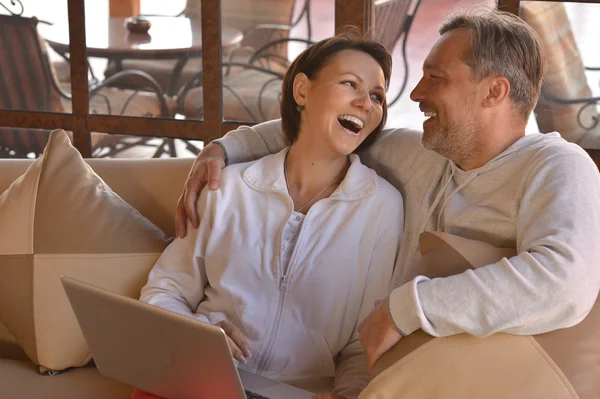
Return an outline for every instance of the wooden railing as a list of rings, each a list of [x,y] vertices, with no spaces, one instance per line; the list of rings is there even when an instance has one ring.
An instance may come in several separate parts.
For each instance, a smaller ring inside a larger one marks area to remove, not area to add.
[[[70,60],[71,88],[73,99],[72,113],[54,113],[0,109],[0,126],[20,128],[51,129],[61,128],[73,132],[74,144],[84,157],[91,157],[91,139],[90,132],[190,139],[208,141],[219,137],[239,125],[223,121],[221,56],[220,17],[220,0],[201,0],[203,54],[202,61],[204,83],[203,88],[204,117],[202,121],[89,114],[89,110],[87,61],[86,57],[85,12],[84,0],[68,0],[68,15],[70,38]],[[335,21],[336,31],[346,24],[355,25],[364,32],[370,28],[373,0],[335,0]],[[113,15],[136,14],[139,9],[139,0],[110,0]]]

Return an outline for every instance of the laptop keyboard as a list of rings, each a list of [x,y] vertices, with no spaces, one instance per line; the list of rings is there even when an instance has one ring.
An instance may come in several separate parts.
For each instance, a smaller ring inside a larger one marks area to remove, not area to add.
[[[246,390],[245,389],[245,394],[247,399],[270,399],[266,397],[256,393]]]

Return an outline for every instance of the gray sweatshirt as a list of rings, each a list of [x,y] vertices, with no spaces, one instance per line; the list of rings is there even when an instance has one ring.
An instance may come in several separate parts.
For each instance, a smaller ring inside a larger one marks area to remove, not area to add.
[[[450,160],[422,147],[420,132],[403,129],[387,129],[370,149],[360,155],[364,164],[373,168],[401,192],[405,201],[405,227],[390,294],[390,313],[401,333],[409,334],[420,328],[433,336],[446,336],[462,333],[485,336],[498,332],[517,334],[536,334],[572,326],[583,320],[592,307],[600,288],[600,246],[596,242],[600,236],[600,176],[594,163],[581,148],[562,139],[558,133],[527,135],[480,168],[464,171]],[[486,242],[498,247],[516,248],[517,256],[451,277],[430,280],[423,276],[407,278],[419,274],[414,268],[419,255],[418,238],[422,231],[439,231]],[[280,150],[285,146],[280,121],[271,121],[252,127],[241,127],[218,141],[226,151],[229,163],[246,162]]]

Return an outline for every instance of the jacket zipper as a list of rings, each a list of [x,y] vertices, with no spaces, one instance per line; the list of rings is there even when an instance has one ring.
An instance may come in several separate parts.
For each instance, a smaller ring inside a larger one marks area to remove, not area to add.
[[[273,328],[269,337],[268,344],[265,348],[265,353],[262,358],[260,362],[257,363],[257,373],[260,375],[264,374],[269,357],[272,351],[272,347],[279,324],[280,319],[283,306],[284,297],[287,279],[287,272],[285,275],[283,272],[283,266],[281,262],[281,251],[279,254],[279,268],[281,271],[281,276],[278,284],[280,293],[280,297],[277,311],[273,325]],[[282,231],[279,244],[279,248],[281,248],[283,240],[283,231]],[[291,211],[287,219],[292,215]],[[288,273],[289,271],[289,264],[288,266]],[[293,211],[293,204],[292,209]]]
[[[280,290],[280,298],[277,313],[275,318],[274,327],[271,332],[265,354],[262,360],[261,364],[259,368],[261,376],[266,370],[266,368],[269,359],[272,352],[272,348],[278,328],[280,323],[283,307],[285,296],[286,281],[287,277],[285,275],[280,278],[280,282],[279,286]]]
[[[287,279],[293,264],[292,260],[295,260],[295,255],[298,247],[296,247],[291,255],[287,270],[285,274],[283,272],[283,266],[281,262],[281,256],[279,257],[280,261],[280,267],[282,274],[279,280],[280,297],[278,310],[276,316],[273,329],[271,332],[265,354],[260,363],[258,369],[260,376],[264,373],[273,349],[272,346],[280,323],[284,302],[287,285]],[[306,225],[310,214],[317,204],[314,204],[306,215],[304,222],[304,227]],[[302,237],[303,227],[298,236],[297,243],[299,243]],[[283,238],[282,236],[280,239],[280,247]]]

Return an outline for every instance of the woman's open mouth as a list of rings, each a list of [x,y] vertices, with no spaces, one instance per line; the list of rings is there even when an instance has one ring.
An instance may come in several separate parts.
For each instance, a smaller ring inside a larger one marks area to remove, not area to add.
[[[341,126],[350,134],[354,135],[358,135],[364,126],[364,122],[360,119],[354,116],[350,115],[342,115],[337,118]]]

